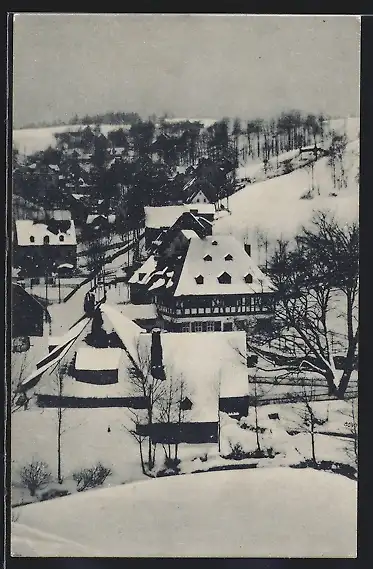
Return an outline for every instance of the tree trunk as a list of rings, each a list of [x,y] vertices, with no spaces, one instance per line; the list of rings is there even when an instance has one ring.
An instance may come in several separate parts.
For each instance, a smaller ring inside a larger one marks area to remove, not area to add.
[[[328,389],[328,396],[336,396],[337,394],[337,388],[335,384],[335,380],[333,372],[329,369],[325,372],[325,378],[327,383]]]
[[[353,369],[354,359],[356,349],[358,341],[358,330],[349,346],[346,357],[345,365],[340,383],[338,389],[337,395],[339,399],[343,399],[348,386],[349,381],[351,377]]]

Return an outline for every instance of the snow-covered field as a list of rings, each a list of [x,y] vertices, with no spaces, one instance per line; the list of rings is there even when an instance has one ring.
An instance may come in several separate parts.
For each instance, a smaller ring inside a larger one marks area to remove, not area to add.
[[[112,557],[131,556],[188,557],[356,557],[357,521],[356,509],[357,491],[356,483],[341,476],[310,470],[276,469],[251,470],[180,476],[130,484],[120,487],[94,491],[18,508],[12,528],[11,546],[13,555],[26,556],[80,556],[103,556]]]
[[[129,410],[115,408],[99,409],[67,409],[63,411],[62,460],[62,473],[65,479],[65,485],[71,493],[77,490],[72,480],[73,472],[85,467],[90,467],[100,461],[114,472],[104,484],[113,485],[144,479],[141,470],[137,444],[127,430],[131,425]],[[49,466],[55,478],[57,467],[57,409],[33,408],[13,414],[12,420],[11,443],[12,481],[12,504],[32,501],[28,491],[20,487],[18,471],[20,466],[30,463],[33,459],[45,461]],[[272,448],[277,454],[273,459],[243,459],[242,464],[258,463],[258,467],[284,466],[298,463],[311,458],[311,438],[303,423],[304,403],[270,405],[258,407],[258,426],[266,431],[259,435],[262,449]],[[217,445],[181,445],[179,455],[182,460],[181,471],[187,473],[199,470],[207,470],[212,467],[233,465],[235,461],[222,458],[230,453],[234,445],[239,444],[244,452],[253,452],[256,448],[255,433],[247,427],[254,426],[254,408],[250,409],[249,417],[240,421],[247,428],[242,428],[237,421],[221,413],[221,435],[220,453]],[[340,433],[341,437],[316,434],[315,449],[317,461],[328,460],[354,466],[353,440],[342,437],[350,432],[345,423],[350,420],[352,401],[324,401],[311,404],[317,417],[327,421],[321,426],[315,428],[318,433]],[[162,468],[164,455],[160,446],[157,452],[157,468]],[[269,414],[277,413],[280,419],[270,419]],[[300,433],[292,436],[287,431]],[[206,454],[207,460],[199,460]]]

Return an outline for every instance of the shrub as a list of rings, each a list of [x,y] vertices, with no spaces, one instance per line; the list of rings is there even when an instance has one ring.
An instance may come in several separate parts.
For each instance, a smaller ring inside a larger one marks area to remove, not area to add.
[[[309,200],[313,199],[314,195],[313,196],[313,192],[310,188],[309,190],[300,196],[300,199],[305,199]]]
[[[250,453],[246,453],[243,449],[241,444],[240,443],[236,443],[233,445],[230,443],[231,452],[223,458],[237,460],[242,460],[246,458],[249,458]]]
[[[21,484],[29,490],[31,496],[35,496],[35,492],[40,488],[46,485],[51,479],[51,473],[48,466],[45,462],[41,461],[33,460],[30,464],[26,465],[21,468],[19,473],[21,482]]]
[[[40,500],[41,501],[43,501],[56,498],[58,497],[62,497],[70,494],[71,493],[67,490],[55,488],[51,488],[41,493]]]
[[[181,462],[182,461],[178,458],[176,458],[166,457],[164,463],[165,468],[168,469],[174,469],[176,470],[179,466]]]
[[[73,473],[73,478],[77,485],[77,492],[83,491],[87,489],[94,488],[103,484],[107,477],[112,474],[111,469],[104,466],[99,462],[94,466],[90,468],[86,468],[79,471]]]

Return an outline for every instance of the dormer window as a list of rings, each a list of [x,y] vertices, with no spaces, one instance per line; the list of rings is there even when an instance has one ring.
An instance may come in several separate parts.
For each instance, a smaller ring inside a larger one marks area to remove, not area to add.
[[[35,242],[35,238],[32,234],[30,237],[30,242],[33,243]]]
[[[216,246],[218,243],[216,240],[213,240],[212,243],[212,245]]]
[[[62,235],[59,235],[59,240],[60,242],[64,242],[64,235],[60,234]]]
[[[225,261],[231,261],[233,260],[233,256],[230,254],[228,254],[224,257]]]
[[[45,235],[43,241],[44,245],[48,245],[50,242],[49,236],[47,235],[46,237]]]
[[[142,272],[140,273],[139,274],[139,280],[141,280],[145,277],[146,273]]]
[[[203,259],[205,260],[203,261],[212,261],[212,259],[211,255],[207,254],[208,255],[205,255]]]
[[[204,277],[201,275],[197,275],[199,276],[195,277],[196,284],[198,284],[199,285],[204,283]]]
[[[253,282],[253,278],[251,274],[249,273],[247,273],[244,278],[245,282],[249,284],[251,284]]]
[[[231,279],[232,281],[231,275],[226,272],[223,272],[222,274],[217,277],[219,283],[222,284],[231,284]]]

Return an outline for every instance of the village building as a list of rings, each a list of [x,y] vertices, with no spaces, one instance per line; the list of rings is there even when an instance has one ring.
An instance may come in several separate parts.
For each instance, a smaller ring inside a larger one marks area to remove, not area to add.
[[[173,230],[155,243],[154,250],[141,267],[136,270],[129,280],[131,299],[133,303],[154,302],[167,330],[178,332],[230,331],[240,329],[245,322],[255,322],[273,317],[275,305],[275,289],[270,279],[259,269],[250,256],[250,246],[242,244],[233,237],[224,235],[199,235],[195,230]]]
[[[12,283],[11,292],[12,320],[12,338],[31,337],[42,337],[45,313],[45,308],[35,297],[30,294],[18,283]]]
[[[58,219],[58,213],[54,212],[54,217],[42,222],[31,220],[15,220],[15,227],[14,256],[14,266],[19,267],[24,271],[31,276],[43,276],[48,273],[50,273],[60,265],[66,263],[76,267],[77,251],[77,245],[74,221],[71,219],[64,219],[61,212],[62,219]]]
[[[215,209],[211,204],[188,204],[159,207],[145,207],[145,248],[149,250],[153,242],[159,237],[160,233],[169,229],[180,219],[183,214],[190,213],[188,224],[185,216],[182,223],[183,223],[185,230],[194,228],[189,226],[189,222],[200,220],[205,226],[210,225],[210,235],[213,229],[211,224],[214,219]],[[209,222],[206,225],[205,221]],[[184,222],[187,224],[185,227]]]

